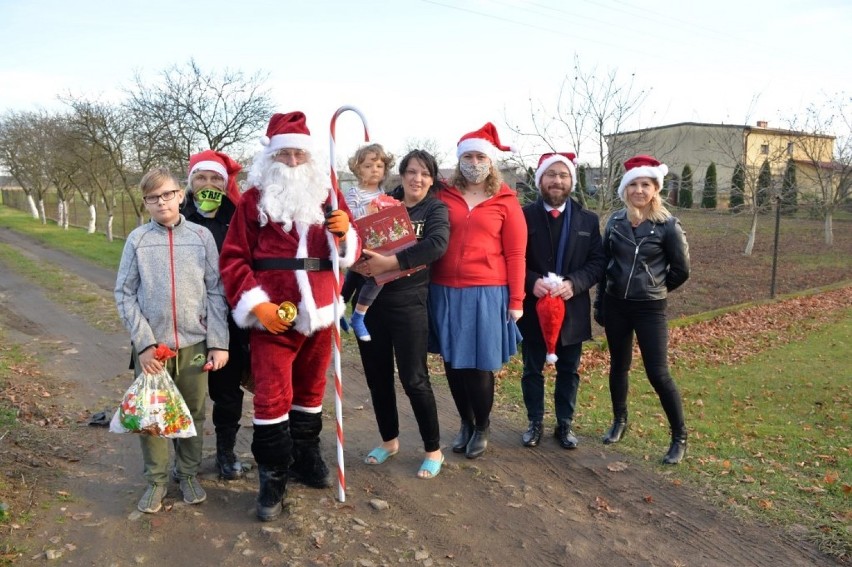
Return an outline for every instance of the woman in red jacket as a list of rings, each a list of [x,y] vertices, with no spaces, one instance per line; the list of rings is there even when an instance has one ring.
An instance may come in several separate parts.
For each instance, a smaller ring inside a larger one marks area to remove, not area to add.
[[[438,197],[448,206],[450,229],[449,245],[445,255],[433,264],[429,298],[430,328],[430,350],[443,356],[448,383],[461,419],[460,431],[452,443],[453,451],[474,459],[483,454],[487,446],[490,414],[494,396],[494,373],[516,352],[521,336],[515,323],[521,317],[524,294],[525,256],[527,234],[524,216],[516,195],[504,182],[495,164],[499,153],[511,149],[500,144],[496,130],[491,123],[462,137],[457,146],[458,165],[451,186],[439,192]]]

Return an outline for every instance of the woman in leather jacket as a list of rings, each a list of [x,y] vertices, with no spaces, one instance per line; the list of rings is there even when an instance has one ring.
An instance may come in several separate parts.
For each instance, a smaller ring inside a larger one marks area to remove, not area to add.
[[[663,205],[660,193],[668,167],[651,156],[640,155],[625,161],[626,171],[617,193],[627,206],[611,216],[606,226],[603,241],[607,264],[604,280],[599,286],[595,306],[595,321],[604,326],[610,352],[609,382],[614,418],[612,426],[603,438],[605,444],[615,443],[621,440],[627,428],[628,375],[632,360],[634,332],[638,343],[647,376],[659,397],[671,428],[672,443],[662,462],[666,464],[678,464],[686,454],[687,438],[681,396],[670,373],[667,360],[668,330],[665,311],[667,293],[679,287],[688,279],[690,268],[688,246],[681,224]]]

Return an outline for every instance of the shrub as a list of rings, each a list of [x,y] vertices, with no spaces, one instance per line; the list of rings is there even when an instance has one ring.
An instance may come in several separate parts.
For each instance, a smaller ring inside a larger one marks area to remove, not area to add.
[[[693,194],[692,171],[690,166],[686,164],[682,171],[681,179],[678,198],[678,206],[687,209],[692,208],[693,202]]]
[[[739,162],[736,166],[732,177],[729,201],[729,210],[732,212],[738,212],[743,209],[744,203],[745,173],[742,166]]]
[[[708,209],[715,209],[717,206],[717,177],[716,166],[714,162],[711,162],[707,169],[705,176],[703,193],[702,196],[701,208]]]

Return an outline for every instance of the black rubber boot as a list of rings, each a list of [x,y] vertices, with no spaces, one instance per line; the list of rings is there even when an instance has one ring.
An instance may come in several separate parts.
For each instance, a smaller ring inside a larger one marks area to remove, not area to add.
[[[290,476],[293,480],[314,488],[327,488],[332,486],[329,470],[322,458],[320,447],[320,433],[322,429],[322,414],[297,411],[289,412],[290,420],[290,428],[293,441],[293,460],[289,470]]]
[[[234,450],[237,432],[239,429],[239,424],[235,427],[216,427],[216,464],[221,478],[225,480],[236,480],[244,477],[244,472],[242,464],[236,457]]]
[[[612,425],[604,436],[602,440],[604,444],[611,444],[619,442],[626,432],[628,423],[627,420],[627,414],[624,415],[616,416]]]
[[[534,447],[538,446],[541,440],[543,429],[543,423],[540,421],[530,421],[528,429],[522,436],[522,445],[528,447]]]
[[[685,456],[687,449],[687,433],[685,429],[680,430],[672,433],[672,441],[669,449],[663,459],[663,463],[672,465],[680,463]]]
[[[256,504],[256,514],[259,519],[264,522],[275,520],[280,516],[283,508],[282,502],[286,491],[286,486],[288,478],[288,472],[287,468],[282,466],[276,467],[271,467],[264,465],[258,465],[259,491]]]
[[[271,425],[255,425],[252,446],[252,451],[258,465],[259,490],[256,505],[256,515],[262,521],[272,521],[279,517],[283,508],[282,502],[285,494],[288,477],[288,468],[291,460],[292,444],[290,433],[289,423],[285,422]]]
[[[472,421],[462,420],[459,432],[458,433],[452,442],[452,451],[456,453],[464,453],[473,434],[474,430],[474,425]]]

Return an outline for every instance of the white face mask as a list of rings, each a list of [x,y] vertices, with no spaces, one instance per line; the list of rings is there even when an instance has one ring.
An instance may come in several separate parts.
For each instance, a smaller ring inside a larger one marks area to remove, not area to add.
[[[460,171],[467,181],[474,184],[478,184],[483,182],[489,174],[491,169],[491,164],[487,161],[474,164],[462,161],[459,164]]]

